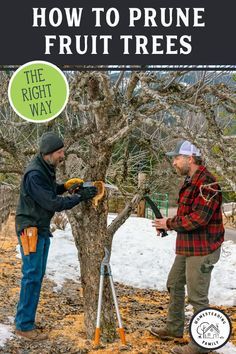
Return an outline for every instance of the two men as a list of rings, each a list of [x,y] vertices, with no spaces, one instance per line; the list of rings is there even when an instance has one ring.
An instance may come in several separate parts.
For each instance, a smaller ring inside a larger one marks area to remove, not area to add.
[[[178,173],[186,178],[179,195],[179,205],[177,214],[174,218],[155,219],[155,229],[177,230],[176,257],[168,278],[167,285],[170,295],[170,303],[166,327],[162,328],[152,328],[152,332],[160,338],[173,337],[182,337],[184,329],[184,316],[185,284],[187,284],[189,302],[193,305],[194,312],[209,306],[208,293],[210,282],[211,272],[220,255],[220,247],[224,238],[224,230],[222,222],[221,207],[222,197],[214,178],[211,174],[202,164],[200,151],[188,141],[180,141],[175,150],[167,154],[174,157],[173,165]],[[40,294],[41,286],[46,267],[48,251],[50,243],[50,221],[55,211],[70,209],[79,203],[93,198],[96,194],[96,188],[92,187],[79,190],[79,193],[68,197],[60,197],[67,189],[64,184],[56,184],[55,168],[64,158],[63,142],[56,134],[52,133],[43,134],[40,145],[40,154],[35,157],[27,168],[22,180],[19,202],[16,214],[16,230],[19,238],[26,233],[29,227],[36,228],[38,236],[36,251],[25,255],[22,246],[22,277],[20,297],[15,320],[16,328],[16,333],[30,340],[37,340],[46,339],[47,336],[38,329],[35,323],[35,316]],[[191,343],[187,346],[172,348],[172,354],[197,354],[205,351]]]
[[[81,202],[90,200],[96,195],[97,191],[96,187],[80,188],[78,192],[70,196],[64,197],[59,196],[66,192],[70,183],[60,184],[56,184],[56,168],[60,162],[64,159],[64,145],[62,140],[59,136],[52,132],[48,132],[42,136],[40,144],[40,152],[29,164],[26,169],[21,183],[19,200],[16,213],[16,230],[21,245],[22,265],[22,275],[20,295],[15,319],[16,331],[17,334],[29,340],[39,340],[46,339],[47,335],[41,332],[37,327],[35,323],[35,317],[40,295],[42,281],[45,273],[48,254],[50,243],[50,222],[55,212],[58,212],[72,208]]]
[[[155,219],[154,224],[159,234],[159,229],[172,230],[177,231],[176,248],[176,255],[174,263],[170,271],[167,282],[167,286],[170,296],[170,300],[167,319],[165,327],[161,328],[152,327],[151,332],[160,338],[175,337],[182,337],[184,329],[184,318],[185,286],[187,284],[188,300],[192,305],[195,312],[200,310],[209,306],[208,293],[210,284],[211,274],[214,265],[219,259],[220,255],[221,245],[224,240],[224,230],[221,211],[222,197],[219,187],[213,175],[203,166],[200,152],[194,145],[187,141],[180,141],[177,145],[174,151],[167,153],[167,155],[173,157],[173,165],[179,175],[186,176],[184,183],[180,190],[179,194],[177,215],[172,218]],[[171,352],[175,354],[192,354],[205,353],[209,351],[200,348],[190,341],[190,344],[183,347],[174,347]]]

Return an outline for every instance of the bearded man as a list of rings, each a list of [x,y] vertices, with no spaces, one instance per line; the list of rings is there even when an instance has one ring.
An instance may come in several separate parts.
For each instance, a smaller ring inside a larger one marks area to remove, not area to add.
[[[64,160],[64,142],[55,132],[48,132],[43,134],[40,141],[39,152],[28,165],[24,173],[21,184],[18,204],[16,212],[16,230],[19,241],[22,260],[22,275],[20,295],[15,320],[16,334],[28,340],[35,341],[47,339],[48,335],[39,328],[35,322],[35,317],[40,295],[41,287],[46,268],[51,235],[50,228],[50,222],[55,212],[71,209],[82,202],[87,202],[93,198],[97,193],[96,187],[79,188],[77,192],[70,196],[60,196],[65,192],[69,190],[71,183],[81,182],[81,179],[72,179],[60,184],[56,182],[56,169],[60,163]]]
[[[209,306],[209,302],[208,295],[212,271],[215,263],[219,260],[222,242],[224,241],[224,227],[223,227],[221,206],[222,202],[222,194],[214,176],[209,172],[203,164],[200,150],[188,141],[179,141],[174,151],[168,152],[166,155],[173,158],[173,166],[179,176],[186,176],[185,180],[179,192],[177,215],[172,218],[155,219],[154,224],[158,234],[160,229],[173,230],[177,231],[176,248],[176,256],[172,267],[168,276],[167,287],[170,297],[166,326],[161,328],[155,327],[151,327],[151,333],[162,339],[179,337],[183,337],[185,315],[184,311],[185,305],[185,285],[187,286],[188,300],[193,307],[194,313]],[[176,354],[191,354],[206,353],[210,351],[202,348],[191,342],[183,347],[177,346],[172,349],[171,353]]]

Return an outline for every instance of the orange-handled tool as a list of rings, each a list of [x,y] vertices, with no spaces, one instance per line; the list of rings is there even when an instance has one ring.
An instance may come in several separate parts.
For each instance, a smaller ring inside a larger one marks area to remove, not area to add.
[[[109,278],[112,294],[116,312],[118,322],[119,326],[118,330],[122,344],[126,344],[124,328],[123,328],[120,314],[119,309],[116,293],[110,266],[109,262],[110,258],[110,256],[109,252],[107,248],[105,248],[105,256],[102,261],[100,271],[100,276],[99,291],[98,302],[97,317],[94,342],[96,346],[99,345],[100,341],[100,328],[101,314],[102,302],[102,298],[104,283],[104,278],[105,276],[109,276]]]

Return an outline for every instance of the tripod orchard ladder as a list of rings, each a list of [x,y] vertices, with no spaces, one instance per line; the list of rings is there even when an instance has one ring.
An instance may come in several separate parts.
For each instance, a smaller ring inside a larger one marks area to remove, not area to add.
[[[111,290],[116,312],[119,327],[118,329],[120,337],[122,344],[126,345],[125,334],[124,329],[122,325],[122,321],[120,315],[118,303],[115,288],[111,271],[111,268],[109,263],[110,259],[110,254],[107,248],[105,246],[105,256],[102,261],[100,269],[100,273],[99,294],[98,298],[97,319],[96,324],[95,337],[94,341],[95,345],[99,345],[100,339],[100,327],[101,317],[102,299],[104,284],[104,280],[105,276],[108,276],[109,278]]]

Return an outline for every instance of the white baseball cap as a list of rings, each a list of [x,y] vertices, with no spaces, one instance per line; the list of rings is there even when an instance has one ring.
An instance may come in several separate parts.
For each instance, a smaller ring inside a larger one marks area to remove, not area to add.
[[[201,155],[201,153],[199,149],[194,145],[190,142],[186,140],[183,140],[178,142],[174,151],[168,152],[165,154],[168,156],[175,156],[182,155],[191,156],[195,156],[200,157]]]

